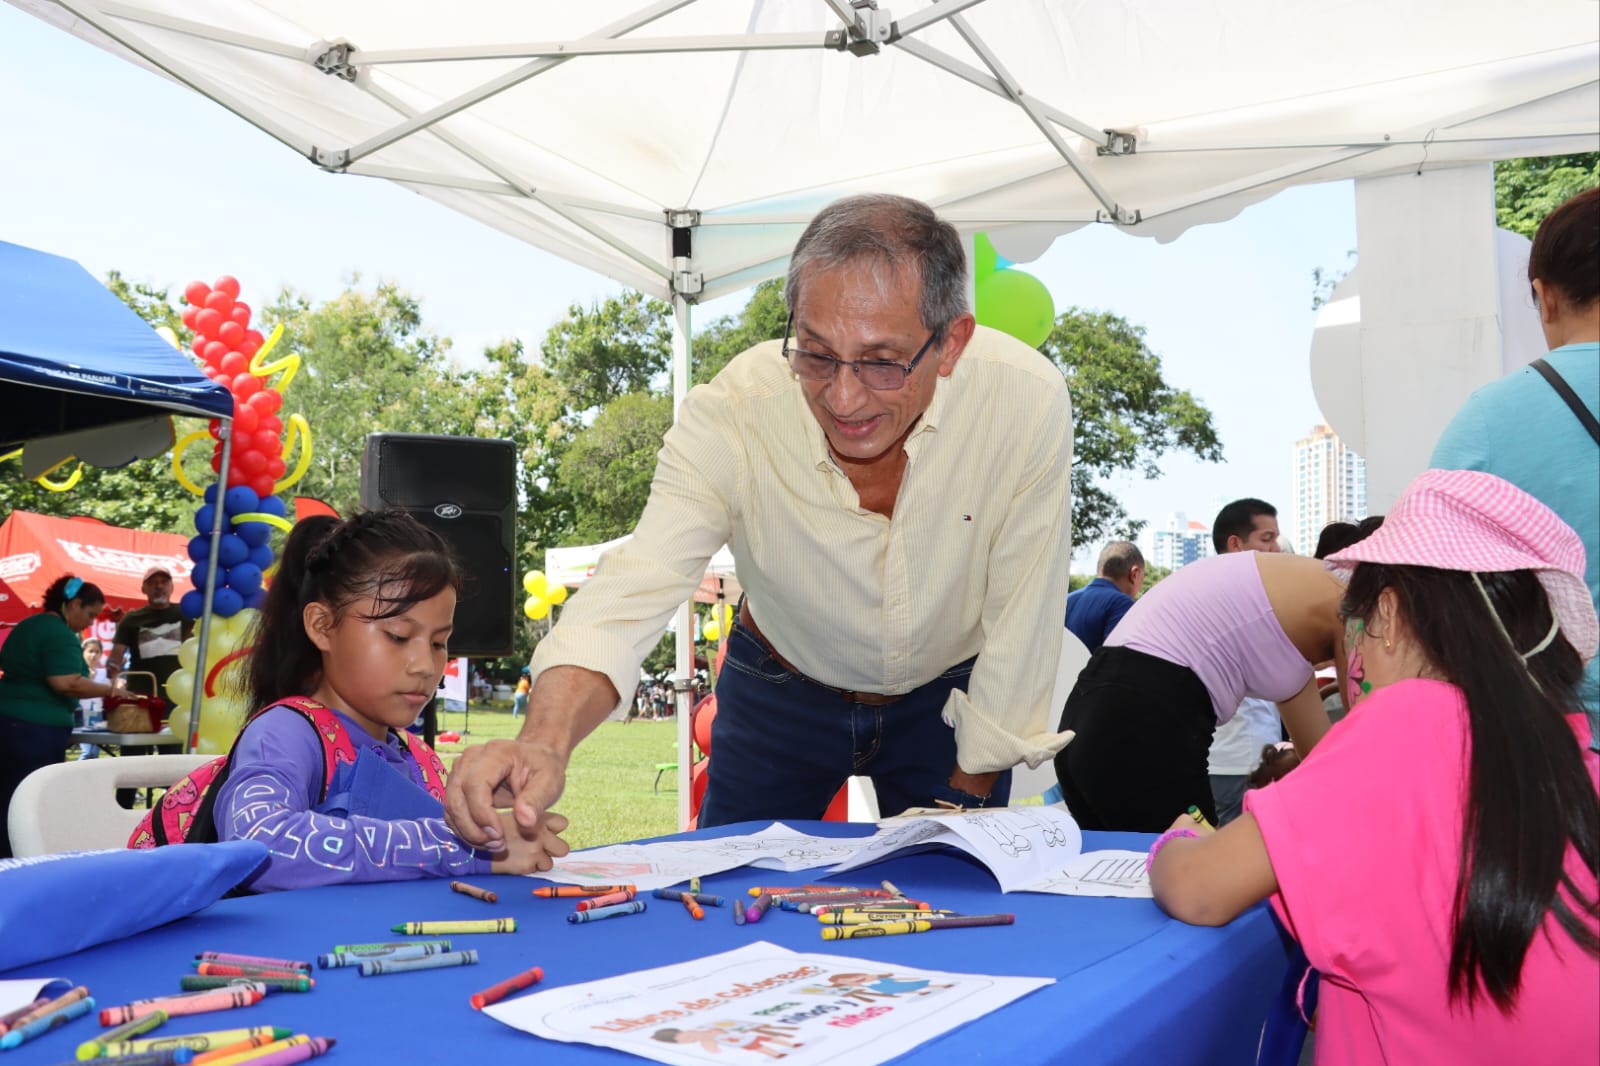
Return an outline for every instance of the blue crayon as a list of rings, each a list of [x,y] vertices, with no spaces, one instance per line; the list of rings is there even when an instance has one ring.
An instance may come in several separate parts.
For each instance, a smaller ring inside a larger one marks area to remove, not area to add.
[[[0,1039],[0,1049],[11,1049],[19,1046],[25,1041],[49,1031],[89,1012],[95,1008],[95,1001],[91,996],[76,1001],[59,1010],[38,1018],[24,1025],[8,1030]]]
[[[724,905],[723,896],[700,893],[693,893],[670,889],[655,889],[652,894],[657,898],[668,900],[679,901],[686,896],[693,898],[699,905],[719,907]]]
[[[476,949],[468,949],[458,952],[446,952],[428,956],[406,959],[383,958],[364,960],[359,963],[359,971],[362,977],[477,964],[480,958]]]
[[[320,968],[354,967],[365,961],[372,961],[380,958],[391,961],[424,957],[450,952],[449,941],[431,943],[420,943],[377,951],[327,953],[318,955],[318,964]]]
[[[745,907],[743,901],[740,897],[734,896],[732,905],[734,921],[736,925],[744,925],[746,921]]]
[[[613,905],[566,915],[567,922],[575,924],[639,913],[646,909],[645,901],[636,899],[627,903]]]

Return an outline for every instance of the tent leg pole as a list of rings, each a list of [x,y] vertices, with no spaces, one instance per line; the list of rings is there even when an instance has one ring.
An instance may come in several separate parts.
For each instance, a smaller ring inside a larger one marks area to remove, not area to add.
[[[675,717],[678,759],[678,827],[687,830],[690,819],[691,764],[693,755],[690,721],[692,703],[689,685],[694,673],[694,650],[692,600],[678,608],[676,630],[676,669],[674,681]],[[692,355],[690,306],[680,294],[673,294],[673,383],[674,417],[689,388],[689,371]]]
[[[210,534],[210,550],[208,556],[198,639],[196,678],[191,699],[189,729],[183,751],[194,752],[198,747],[207,668],[207,658],[216,578],[218,570],[218,556],[221,537],[224,531],[225,511],[224,498],[232,445],[231,419],[224,419],[220,469],[217,475],[213,524]]]

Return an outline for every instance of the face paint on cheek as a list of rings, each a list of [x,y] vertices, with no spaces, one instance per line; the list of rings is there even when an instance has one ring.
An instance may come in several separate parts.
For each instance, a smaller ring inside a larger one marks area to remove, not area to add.
[[[1357,701],[1372,692],[1372,685],[1365,677],[1363,660],[1359,647],[1359,638],[1365,628],[1361,619],[1353,619],[1347,622],[1345,635],[1347,650],[1346,691],[1345,696],[1347,710],[1353,707]]]

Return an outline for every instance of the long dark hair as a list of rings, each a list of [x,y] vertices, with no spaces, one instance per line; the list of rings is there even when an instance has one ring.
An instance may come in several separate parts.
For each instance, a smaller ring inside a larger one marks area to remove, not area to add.
[[[76,600],[84,604],[105,603],[105,597],[100,587],[69,574],[64,574],[50,584],[43,595],[42,607],[45,612],[59,613],[63,606],[72,600]],[[70,596],[66,594],[66,587],[74,580],[79,581],[79,586]]]
[[[254,633],[248,676],[249,707],[256,711],[286,697],[307,694],[316,688],[322,672],[321,653],[304,631],[303,608],[318,600],[328,605],[336,620],[360,603],[365,619],[392,618],[449,588],[461,591],[461,573],[444,539],[401,510],[379,510],[360,513],[341,521],[329,516],[314,516],[297,523],[284,544],[279,571],[264,599]],[[367,604],[374,606],[371,614],[364,613]]]
[[[1401,616],[1434,667],[1465,693],[1471,749],[1462,831],[1462,854],[1455,897],[1448,989],[1451,1002],[1464,999],[1470,1009],[1483,991],[1503,1013],[1514,1010],[1526,953],[1547,914],[1553,913],[1561,929],[1589,956],[1600,956],[1600,939],[1585,922],[1600,911],[1600,898],[1585,899],[1564,868],[1568,847],[1575,848],[1589,870],[1600,872],[1600,803],[1566,716],[1583,712],[1575,694],[1583,671],[1582,660],[1563,634],[1524,663],[1519,653],[1537,646],[1551,629],[1552,615],[1542,584],[1529,570],[1477,575],[1507,634],[1502,636],[1470,573],[1415,566],[1364,564],[1357,565],[1342,605],[1344,615],[1371,623],[1382,590],[1393,589]]]

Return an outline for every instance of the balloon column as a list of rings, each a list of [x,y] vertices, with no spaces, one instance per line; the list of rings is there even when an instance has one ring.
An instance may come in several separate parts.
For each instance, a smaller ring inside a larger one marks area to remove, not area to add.
[[[524,604],[524,615],[530,619],[536,621],[548,618],[553,607],[558,606],[567,601],[568,589],[562,584],[550,584],[542,570],[530,570],[524,575],[523,582],[524,591],[528,594]]]
[[[285,422],[280,415],[284,391],[300,367],[298,354],[267,361],[283,332],[280,325],[268,339],[250,326],[252,308],[240,301],[238,280],[225,275],[210,286],[196,280],[185,289],[184,325],[195,334],[192,348],[208,377],[229,390],[235,405],[231,421],[212,419],[208,428],[185,436],[173,447],[173,472],[181,485],[203,501],[195,513],[196,536],[189,543],[193,587],[179,601],[186,618],[199,618],[204,611],[206,586],[215,544],[215,573],[211,596],[211,614],[203,660],[198,636],[188,639],[179,649],[181,669],[168,678],[166,693],[177,707],[170,718],[174,733],[191,735],[191,751],[225,753],[244,719],[242,682],[250,632],[276,557],[270,540],[274,528],[288,532],[287,506],[275,495],[296,483],[310,466],[311,448],[309,425],[296,413]],[[214,441],[210,465],[220,482],[201,489],[185,472],[181,460],[188,446],[209,439]],[[191,734],[189,716],[196,690],[202,699],[198,736]],[[284,456],[298,448],[296,467],[289,475]],[[220,506],[223,535],[214,537]]]
[[[975,316],[978,323],[1007,333],[1035,348],[1043,345],[1054,327],[1054,305],[1048,289],[1035,277],[1016,269],[997,253],[986,234],[979,232],[974,237]]]

